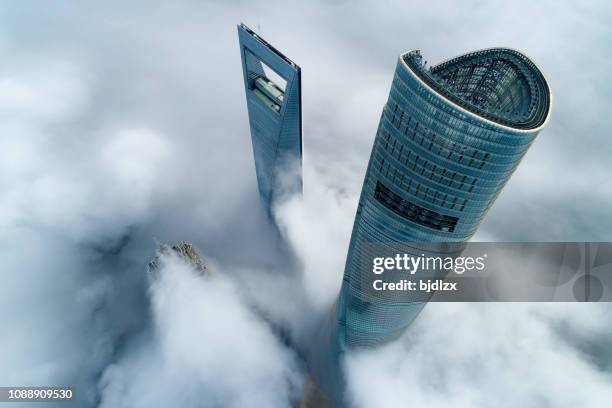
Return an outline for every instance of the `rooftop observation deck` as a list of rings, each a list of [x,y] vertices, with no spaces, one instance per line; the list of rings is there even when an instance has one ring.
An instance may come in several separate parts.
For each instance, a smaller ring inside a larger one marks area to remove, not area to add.
[[[550,89],[542,73],[536,65],[524,55],[514,50],[503,48],[494,48],[473,52],[454,58],[427,69],[419,50],[410,51],[400,56],[405,64],[424,82],[435,91],[460,107],[472,113],[495,123],[517,129],[526,130],[536,129],[545,123],[549,115],[551,104],[551,94]]]

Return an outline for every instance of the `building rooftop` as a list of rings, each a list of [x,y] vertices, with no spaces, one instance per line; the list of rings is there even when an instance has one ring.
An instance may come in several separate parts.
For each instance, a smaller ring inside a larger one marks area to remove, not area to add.
[[[492,48],[461,55],[427,69],[419,50],[410,51],[400,56],[405,64],[426,84],[447,99],[474,114],[498,124],[522,130],[536,129],[545,123],[549,115],[551,104],[551,94],[550,89],[541,71],[532,61],[520,52],[505,48]]]

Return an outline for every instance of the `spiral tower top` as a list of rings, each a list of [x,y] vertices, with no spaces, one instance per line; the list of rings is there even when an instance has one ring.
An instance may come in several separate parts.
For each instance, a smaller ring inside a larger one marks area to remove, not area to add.
[[[549,117],[552,99],[550,89],[544,76],[540,70],[530,59],[520,52],[506,48],[492,48],[463,54],[427,69],[419,50],[415,50],[404,53],[400,58],[418,78],[440,95],[469,112],[497,124],[520,130],[533,130],[542,127]]]

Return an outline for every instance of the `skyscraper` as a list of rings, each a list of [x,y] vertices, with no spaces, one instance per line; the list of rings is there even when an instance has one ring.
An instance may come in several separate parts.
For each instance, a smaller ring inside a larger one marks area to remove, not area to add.
[[[250,128],[260,197],[264,208],[269,214],[273,202],[281,184],[284,193],[301,192],[302,186],[301,171],[302,149],[301,77],[301,68],[243,24],[239,24],[238,32]]]
[[[494,48],[468,53],[427,69],[419,50],[409,51],[399,57],[388,100],[383,111],[368,166],[352,232],[341,291],[334,314],[338,324],[331,328],[337,347],[367,346],[385,343],[400,336],[424,307],[424,302],[411,302],[387,293],[374,293],[363,286],[363,263],[376,243],[376,251],[396,251],[400,243],[444,243],[463,242],[470,239],[534,140],[549,118],[551,106],[551,92],[543,75],[536,65],[520,52],[504,48]]]

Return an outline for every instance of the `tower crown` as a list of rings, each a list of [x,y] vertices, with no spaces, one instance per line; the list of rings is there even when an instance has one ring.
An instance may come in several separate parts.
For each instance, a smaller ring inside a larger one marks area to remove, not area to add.
[[[542,127],[549,117],[551,104],[551,93],[547,82],[541,71],[530,59],[520,52],[506,48],[493,48],[472,52],[453,58],[427,69],[419,50],[408,51],[402,55],[401,59],[410,71],[437,93],[467,111],[491,122],[518,130],[533,130]]]

